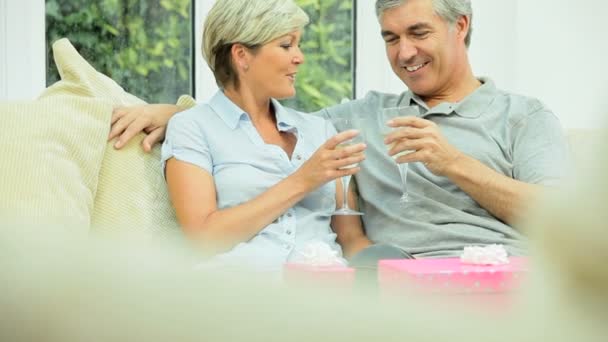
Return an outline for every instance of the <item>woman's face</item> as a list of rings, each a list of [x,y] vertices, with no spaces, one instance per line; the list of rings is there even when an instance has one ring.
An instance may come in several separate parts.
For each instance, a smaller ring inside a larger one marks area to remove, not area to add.
[[[298,30],[278,38],[262,46],[254,53],[250,57],[248,70],[241,75],[241,82],[247,85],[253,92],[261,97],[269,97],[277,99],[282,99],[292,97],[296,94],[295,85],[296,75],[300,64],[304,63],[304,56],[299,47],[301,35],[301,31]]]

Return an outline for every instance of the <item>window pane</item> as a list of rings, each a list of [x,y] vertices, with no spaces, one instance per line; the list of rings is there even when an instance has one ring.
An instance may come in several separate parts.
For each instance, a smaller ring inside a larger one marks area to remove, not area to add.
[[[175,102],[179,94],[193,94],[192,59],[193,46],[192,31],[192,0],[46,0],[47,74],[47,85],[53,84],[59,77],[52,58],[51,45],[56,39],[67,37],[86,60],[99,71],[109,76],[128,91],[150,102]]]
[[[310,16],[311,22],[305,29],[301,46],[305,55],[305,62],[299,69],[296,86],[297,92],[296,98],[284,101],[286,105],[307,112],[314,111],[338,103],[344,98],[352,98],[354,61],[353,48],[354,41],[353,22],[354,0],[295,0]]]

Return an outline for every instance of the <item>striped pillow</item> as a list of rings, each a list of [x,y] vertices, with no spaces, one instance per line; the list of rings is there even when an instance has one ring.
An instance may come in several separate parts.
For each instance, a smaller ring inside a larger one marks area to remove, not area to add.
[[[144,153],[140,144],[146,134],[142,133],[119,151],[114,149],[111,142],[104,144],[105,151],[99,177],[98,191],[95,199],[92,217],[92,229],[98,232],[118,232],[131,231],[161,233],[161,234],[179,232],[178,225],[161,172],[160,155],[160,146],[156,146],[151,153]],[[66,38],[53,43],[54,58],[62,79],[49,88],[43,97],[52,96],[58,93],[70,92],[84,97],[105,100],[116,106],[125,106],[141,104],[146,102],[128,93],[110,78],[96,71],[76,50]],[[182,96],[177,104],[188,109],[196,103],[190,96]]]
[[[60,94],[35,101],[0,103],[0,113],[2,124],[0,166],[0,223],[12,226],[32,225],[38,228],[57,228],[71,232],[88,233],[97,189],[99,172],[106,147],[105,141],[109,130],[108,128],[112,106],[108,101]]]

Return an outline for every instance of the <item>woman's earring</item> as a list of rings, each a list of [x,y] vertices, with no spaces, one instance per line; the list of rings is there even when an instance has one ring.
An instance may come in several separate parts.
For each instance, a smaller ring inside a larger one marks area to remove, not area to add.
[[[244,71],[248,71],[249,70],[249,66],[250,65],[247,64],[243,65],[243,67]]]

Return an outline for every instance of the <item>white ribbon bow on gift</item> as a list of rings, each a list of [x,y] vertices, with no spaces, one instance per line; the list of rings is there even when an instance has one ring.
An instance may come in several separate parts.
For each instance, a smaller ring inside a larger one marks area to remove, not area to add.
[[[503,245],[493,244],[492,245],[482,246],[469,246],[465,247],[460,259],[462,263],[478,265],[501,265],[509,263],[508,254]]]
[[[338,251],[331,248],[327,243],[318,241],[309,243],[303,247],[301,251],[297,251],[302,258],[302,259],[297,261],[300,263],[315,266],[346,266],[347,264],[346,260],[338,255]]]

